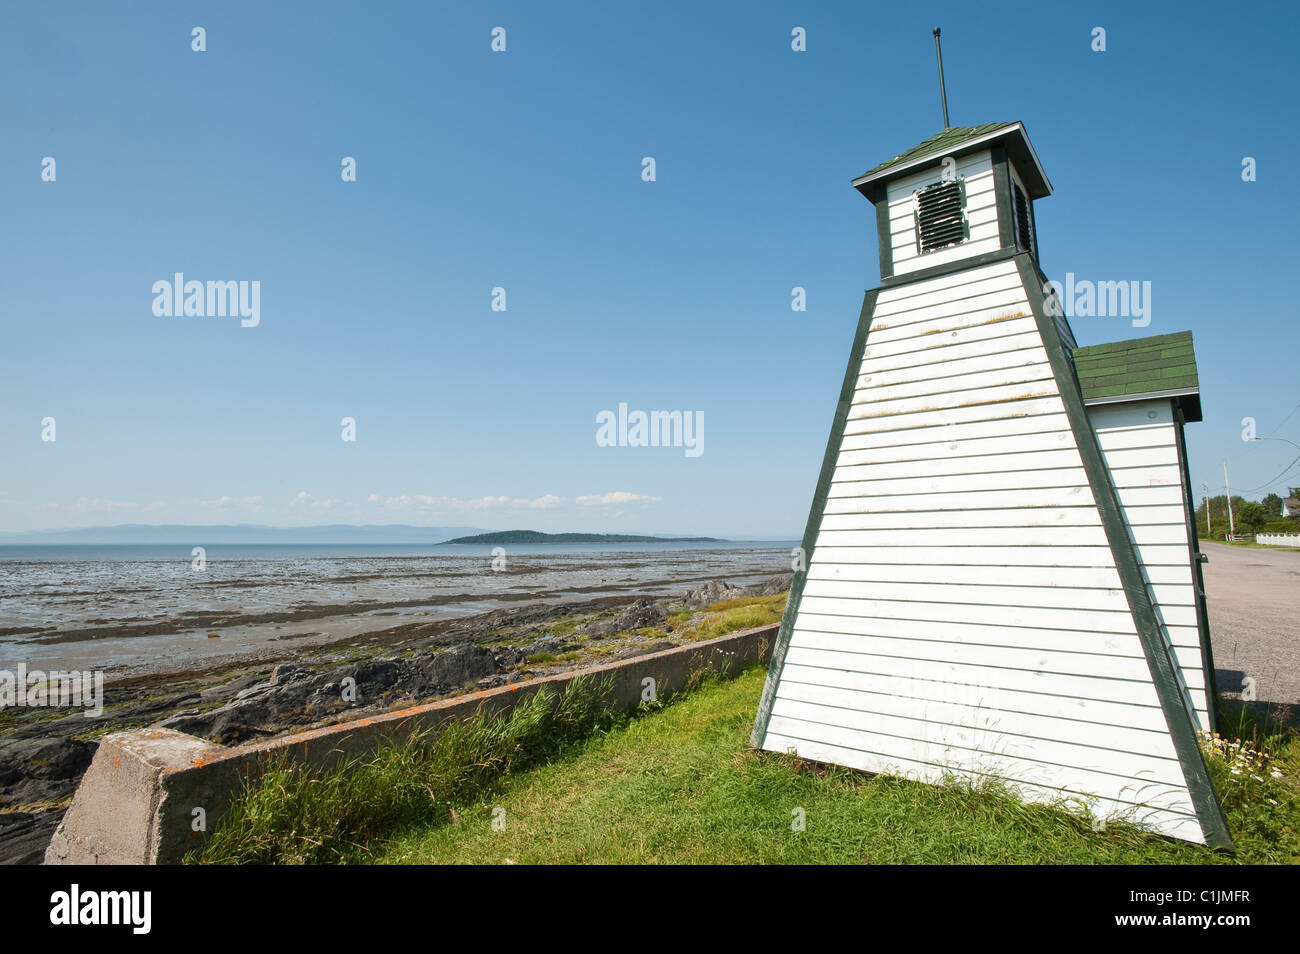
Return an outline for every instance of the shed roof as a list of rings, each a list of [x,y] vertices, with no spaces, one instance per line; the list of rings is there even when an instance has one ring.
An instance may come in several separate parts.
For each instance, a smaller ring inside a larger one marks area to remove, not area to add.
[[[1168,334],[1078,348],[1073,352],[1075,366],[1086,405],[1164,397],[1177,398],[1187,421],[1202,420],[1199,396],[1199,384],[1191,331]]]

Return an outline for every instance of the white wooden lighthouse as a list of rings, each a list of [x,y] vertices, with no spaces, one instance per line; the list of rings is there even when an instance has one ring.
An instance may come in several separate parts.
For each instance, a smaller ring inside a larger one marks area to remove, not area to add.
[[[853,181],[876,208],[882,283],[867,292],[803,542],[806,568],[795,577],[752,737],[759,748],[932,782],[955,777],[999,779],[1029,801],[1084,805],[1098,817],[1122,817],[1173,837],[1227,847],[1231,841],[1197,742],[1197,731],[1212,726],[1212,672],[1182,439],[1183,420],[1200,420],[1190,335],[1142,349],[1142,340],[1077,352],[1072,332],[1039,267],[1033,204],[1052,188],[1021,123],[1004,123],[946,130]]]

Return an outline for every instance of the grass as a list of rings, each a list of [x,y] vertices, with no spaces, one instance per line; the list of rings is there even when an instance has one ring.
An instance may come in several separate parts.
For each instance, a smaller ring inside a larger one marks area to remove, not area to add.
[[[763,679],[763,670],[752,670],[733,681],[699,690],[661,711],[570,749],[562,758],[505,782],[498,790],[460,806],[456,823],[415,827],[393,837],[375,853],[383,863],[874,863],[1097,863],[1122,864],[1300,861],[1300,847],[1285,831],[1300,815],[1296,803],[1267,819],[1245,793],[1229,787],[1228,813],[1235,830],[1244,820],[1253,831],[1239,841],[1240,853],[1233,858],[1201,847],[1155,837],[1126,824],[1111,823],[1096,832],[1086,818],[1047,806],[1027,806],[995,787],[931,786],[886,776],[873,776],[750,750],[747,741]],[[807,830],[791,830],[800,810]],[[493,829],[492,819],[505,820],[504,830]]]
[[[1203,740],[1202,747],[1217,791],[1239,851],[1246,857],[1257,861],[1300,862],[1300,745],[1300,733],[1288,725],[1289,712],[1281,710],[1266,717],[1238,700],[1219,699],[1220,734]]]
[[[546,687],[513,707],[508,714],[449,724],[436,738],[420,733],[382,746],[371,758],[351,760],[331,770],[311,769],[283,758],[268,765],[258,781],[246,787],[203,848],[186,856],[186,861],[206,863],[333,863],[371,860],[371,844],[403,826],[441,822],[456,818],[454,805],[472,796],[502,777],[550,759],[574,742],[624,719],[599,709],[598,701],[608,690],[607,685],[577,677],[562,695]]]
[[[1228,710],[1222,722],[1240,736],[1209,741],[1207,756],[1239,850],[1233,856],[1151,835],[1115,821],[1098,830],[1084,817],[1048,806],[1026,806],[994,786],[927,785],[887,776],[872,776],[749,749],[747,742],[765,672],[757,667],[728,682],[712,682],[626,718],[597,713],[581,692],[554,724],[537,708],[477,729],[471,724],[423,756],[408,746],[395,747],[349,772],[325,776],[285,768],[245,796],[234,817],[220,826],[198,861],[360,861],[386,863],[849,863],[895,864],[1014,863],[1196,864],[1300,862],[1299,735],[1264,722],[1250,710]]]

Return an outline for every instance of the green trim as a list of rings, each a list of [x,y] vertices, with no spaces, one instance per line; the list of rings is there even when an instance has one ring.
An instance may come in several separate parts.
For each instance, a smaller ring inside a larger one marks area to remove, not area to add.
[[[875,207],[880,271],[882,280],[893,276],[892,242],[889,206],[886,186],[882,183],[872,189],[868,197]]]
[[[980,254],[972,257],[957,259],[951,262],[893,276],[882,281],[881,288],[888,289],[944,275],[968,270],[1013,258],[1017,252],[1013,247]]]
[[[770,663],[750,743],[756,748],[762,747],[798,611],[832,480],[839,456],[849,413],[852,406],[868,334],[880,289],[874,289],[866,292],[819,478],[802,541],[803,569],[795,571]]]
[[[1014,256],[1072,429],[1149,668],[1195,810],[1208,845],[1231,850],[1233,843],[1198,743],[1196,727],[1188,707],[1168,641],[1158,622],[1126,522],[1094,429],[1087,415],[1078,380],[1053,318],[1047,311],[1043,289],[1047,280],[1035,264],[1030,253],[1026,252]]]
[[[1217,696],[1211,637],[1195,519],[1195,502],[1192,494],[1189,468],[1184,431],[1185,417],[1181,408],[1176,400],[1171,400],[1171,408],[1175,416],[1177,447],[1180,465],[1189,548],[1189,554],[1193,575],[1193,584],[1196,590],[1196,606],[1207,699],[1208,727],[1211,732],[1218,732]]]
[[[1005,147],[1000,145],[993,148],[992,154],[995,194],[1000,245],[1004,249],[1017,247],[1011,197],[1011,184],[1009,162]]]
[[[1033,256],[1036,263],[1039,263],[1040,268],[1038,233],[1034,208],[1035,200],[1026,194],[1026,202],[1029,213]]]

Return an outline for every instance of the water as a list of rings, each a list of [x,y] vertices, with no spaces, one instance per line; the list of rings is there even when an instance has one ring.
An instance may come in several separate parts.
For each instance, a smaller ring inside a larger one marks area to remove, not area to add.
[[[788,571],[792,541],[746,543],[556,544],[506,546],[505,571],[493,571],[493,546],[400,544],[214,545],[207,548],[203,570],[194,569],[191,547],[178,545],[86,545],[0,546],[0,668],[21,662],[47,668],[111,670],[110,677],[198,665],[226,658],[280,654],[404,624],[472,614],[527,601],[554,601],[632,594],[675,595],[713,578],[741,585]]]

